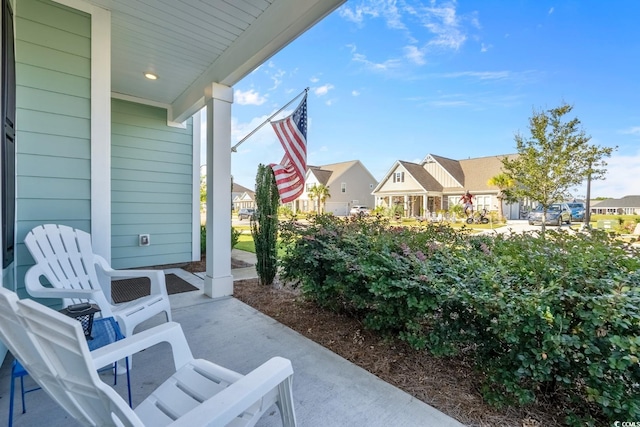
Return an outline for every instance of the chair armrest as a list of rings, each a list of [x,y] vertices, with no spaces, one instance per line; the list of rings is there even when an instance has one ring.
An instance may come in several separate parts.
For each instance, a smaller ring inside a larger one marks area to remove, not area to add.
[[[169,343],[172,349],[175,369],[177,370],[194,359],[181,327],[177,322],[169,322],[145,330],[95,350],[91,352],[94,363],[97,369],[163,342]]]
[[[46,287],[41,284],[39,279],[43,274],[40,266],[36,264],[30,268],[25,275],[25,288],[30,296],[38,298],[54,298],[61,299],[66,298],[71,299],[73,298],[91,300],[98,303],[101,300],[96,298],[96,295],[100,293],[100,291],[89,289],[74,289]]]
[[[159,294],[166,296],[168,295],[166,287],[164,271],[160,270],[116,270],[110,267],[104,258],[98,255],[94,255],[94,262],[97,268],[101,269],[101,272],[110,278],[118,278],[123,279],[141,277],[146,277],[150,279],[150,292],[152,295]],[[105,285],[110,287],[110,281]]]
[[[276,388],[294,374],[290,360],[279,357],[274,357],[223,390],[190,411],[170,425],[175,427],[210,426],[227,425],[241,413],[253,405],[269,392]]]

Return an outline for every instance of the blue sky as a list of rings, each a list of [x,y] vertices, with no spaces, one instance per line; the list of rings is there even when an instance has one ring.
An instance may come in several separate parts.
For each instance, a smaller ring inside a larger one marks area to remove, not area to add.
[[[574,106],[571,117],[578,117],[592,144],[618,147],[609,161],[607,180],[592,183],[592,196],[620,197],[640,193],[640,30],[640,2],[629,0],[606,2],[590,0],[560,1],[476,1],[350,0],[234,86],[232,145],[308,86],[308,164],[319,165],[359,159],[377,180],[382,179],[397,159],[418,162],[430,153],[455,159],[515,153],[514,134],[528,135],[528,120],[534,111],[549,109],[566,102]],[[232,156],[232,171],[235,182],[253,189],[258,164],[278,163],[284,153],[269,124],[243,143]],[[586,194],[585,187],[576,189],[575,197]]]

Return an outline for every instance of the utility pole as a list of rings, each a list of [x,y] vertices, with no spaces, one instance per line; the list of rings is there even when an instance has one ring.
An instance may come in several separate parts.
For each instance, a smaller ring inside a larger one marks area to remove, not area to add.
[[[591,162],[589,166],[589,171],[587,177],[587,185],[586,194],[585,207],[585,211],[582,229],[590,229],[590,202],[591,172]]]

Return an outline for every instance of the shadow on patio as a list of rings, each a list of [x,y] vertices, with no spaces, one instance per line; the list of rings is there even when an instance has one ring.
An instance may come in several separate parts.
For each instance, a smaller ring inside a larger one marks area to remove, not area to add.
[[[461,426],[458,422],[358,367],[234,298],[210,299],[195,291],[170,296],[174,321],[181,324],[195,357],[207,359],[241,373],[247,373],[273,356],[284,356],[292,361],[294,372],[294,394],[296,414],[299,426],[368,426]],[[168,345],[163,344],[135,355],[131,379],[134,407],[173,372],[171,356]],[[78,425],[42,391],[26,394],[27,412],[21,415],[18,383],[16,383],[14,427],[44,425],[50,427]],[[0,371],[0,424],[8,418],[10,371],[12,357],[8,355]],[[280,416],[275,406],[258,422],[257,426],[281,426]],[[182,270],[169,270],[201,289],[203,279]],[[126,400],[126,378],[120,375],[116,389]],[[145,323],[144,328],[163,320],[160,315]],[[104,382],[112,384],[113,378],[110,373],[102,373]],[[25,385],[30,386],[33,382],[28,379]]]

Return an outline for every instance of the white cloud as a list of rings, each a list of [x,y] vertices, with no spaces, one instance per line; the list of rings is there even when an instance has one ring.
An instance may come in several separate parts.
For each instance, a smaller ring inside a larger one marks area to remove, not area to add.
[[[269,89],[272,90],[277,89],[280,85],[282,82],[283,78],[286,74],[287,73],[283,70],[278,70],[274,73],[271,73],[269,77],[273,82],[273,86]]]
[[[261,95],[253,89],[249,89],[248,91],[243,91],[238,89],[234,91],[234,102],[240,105],[262,105],[267,99],[266,97]]]
[[[625,134],[636,135],[640,136],[640,126],[635,126],[637,127],[633,127],[623,130],[621,130],[620,133]]]
[[[384,18],[387,26],[394,29],[405,29],[406,27],[402,21],[402,13],[398,8],[395,0],[372,0],[365,3],[361,3],[352,7],[345,4],[338,12],[340,16],[347,20],[362,26],[366,18],[376,18],[380,17]]]
[[[435,107],[463,107],[471,105],[469,102],[461,100],[459,101],[447,101],[441,100],[439,101],[433,101],[429,102],[429,104]]]
[[[481,52],[486,52],[494,46],[491,45],[486,45],[485,43],[481,43]]]
[[[548,12],[549,16],[550,15],[554,13],[554,7],[551,7]]]
[[[334,86],[331,84],[325,84],[325,85],[315,88],[314,89],[314,94],[318,96],[323,96],[327,94],[330,90],[334,89]]]
[[[459,50],[467,39],[467,30],[481,28],[477,13],[473,12],[460,16],[457,12],[457,4],[455,0],[447,0],[443,1],[433,0],[427,2],[420,0],[364,0],[355,5],[345,5],[339,9],[340,16],[361,26],[365,25],[367,20],[383,19],[388,28],[401,31],[406,41],[402,59],[391,59],[380,62],[369,61],[364,54],[357,54],[353,45],[347,46],[352,49],[353,61],[364,64],[369,71],[382,72],[397,68],[405,61],[419,66],[427,64],[427,54],[441,50]],[[410,21],[419,23],[410,27],[404,23]],[[491,46],[482,45],[483,53]]]
[[[341,7],[338,12],[340,16],[347,20],[361,25],[364,20],[364,15],[368,13],[365,8],[361,6],[357,6],[353,8],[349,7],[345,5],[345,6]]]
[[[310,82],[315,83],[317,83],[319,80],[319,78],[314,76],[315,77],[311,77],[310,80]]]
[[[352,96],[356,97],[360,95],[360,92],[357,90],[352,90],[351,95],[352,93]]]
[[[471,77],[476,78],[482,80],[500,80],[510,78],[512,74],[508,71],[465,71],[461,72],[449,73],[441,75],[448,78]]]
[[[402,63],[399,59],[390,59],[383,62],[378,63],[368,60],[366,56],[362,54],[355,53],[352,58],[353,61],[363,64],[365,68],[371,71],[378,72],[384,72],[400,68]]]
[[[608,197],[619,198],[628,195],[640,195],[640,181],[637,176],[640,176],[640,150],[636,153],[631,155],[619,155],[613,154],[611,158],[607,159],[607,173],[605,179],[592,181],[591,188],[591,194],[592,198],[599,197]]]
[[[433,0],[430,7],[419,7],[411,10],[421,22],[424,27],[434,36],[427,44],[431,46],[458,50],[467,39],[461,24],[461,20],[456,11],[456,2],[446,2],[439,5]],[[480,25],[477,18],[473,17],[472,23],[476,26]]]
[[[409,59],[412,62],[418,65],[423,65],[426,63],[424,50],[419,49],[415,46],[409,45],[411,46],[405,46],[404,50],[405,52],[405,57]]]

